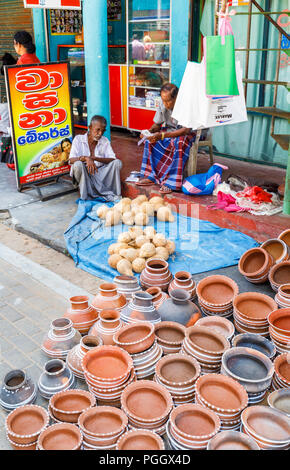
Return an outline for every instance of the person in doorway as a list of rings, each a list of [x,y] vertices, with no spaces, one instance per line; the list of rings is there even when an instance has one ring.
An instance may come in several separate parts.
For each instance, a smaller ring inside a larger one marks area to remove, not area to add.
[[[117,159],[109,141],[104,135],[108,121],[102,116],[96,115],[92,117],[87,133],[83,135],[77,135],[73,141],[69,161],[71,168],[70,174],[73,178],[73,182],[79,185],[80,195],[81,199],[93,199],[97,197],[101,197],[108,201],[115,201],[120,199],[121,193],[121,187],[120,172],[122,165],[121,161]]]
[[[192,129],[179,126],[176,120],[171,117],[172,113],[178,93],[178,89],[174,84],[166,83],[161,87],[161,101],[154,118],[154,123],[149,130],[152,135],[146,139],[144,150],[142,163],[140,172],[143,177],[136,184],[141,186],[150,185],[156,183],[160,185],[160,192],[165,194],[174,191],[181,190],[183,179],[183,170],[188,159],[191,146],[195,139],[196,133]],[[206,133],[200,139],[204,140]]]
[[[36,49],[31,35],[26,31],[18,31],[14,36],[14,48],[17,54],[20,56],[17,62],[17,65],[32,64],[41,63],[35,53]]]

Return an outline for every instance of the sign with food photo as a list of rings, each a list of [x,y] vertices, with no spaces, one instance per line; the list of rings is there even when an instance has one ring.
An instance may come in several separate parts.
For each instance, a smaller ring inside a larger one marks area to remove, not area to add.
[[[69,167],[68,162],[73,134],[72,111],[71,104],[69,62],[64,62],[54,63],[5,67],[5,76],[9,106],[13,146],[16,168],[18,189],[25,185],[46,180],[69,173]]]

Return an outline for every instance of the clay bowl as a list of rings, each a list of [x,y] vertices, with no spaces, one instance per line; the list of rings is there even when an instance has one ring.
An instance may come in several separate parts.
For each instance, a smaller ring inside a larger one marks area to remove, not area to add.
[[[255,292],[246,292],[239,294],[234,298],[233,303],[234,309],[244,318],[250,320],[266,320],[270,312],[277,309],[277,305],[275,301],[270,297],[264,294],[259,293]]]
[[[116,345],[125,350],[130,354],[134,354],[145,351],[151,347],[155,340],[154,325],[149,322],[142,322],[142,324],[131,324],[124,326],[113,336],[113,340]]]
[[[223,306],[231,303],[234,296],[238,294],[239,290],[238,286],[233,280],[226,276],[218,275],[213,275],[205,278],[200,281],[197,286],[197,294],[200,299],[206,304],[214,306]]]
[[[278,290],[278,286],[285,284],[290,283],[290,261],[283,261],[285,262],[278,263],[271,268],[269,272],[269,280],[271,284],[272,288],[274,288],[274,290]]]
[[[138,380],[138,381],[128,386],[123,392],[121,396],[121,405],[128,417],[139,422],[141,421],[144,425],[157,422],[167,418],[172,408],[173,404],[171,396],[167,389],[163,386],[154,382],[147,380]]]
[[[25,405],[17,408],[10,412],[6,419],[5,425],[7,434],[11,441],[17,444],[24,445],[35,443],[39,435],[49,424],[49,416],[46,410],[42,407],[35,405]]]
[[[278,237],[278,239],[283,240],[288,246],[289,248],[290,246],[290,229],[287,229],[281,233]]]
[[[130,383],[135,379],[135,373],[134,369],[132,369],[127,379],[121,384],[119,384],[115,386],[112,384],[109,386],[104,387],[102,383],[92,381],[92,380],[87,378],[86,381],[89,387],[93,390],[94,394],[98,397],[99,396],[111,397],[115,396],[117,398],[126,386]]]
[[[26,450],[36,450],[37,448],[37,441],[27,444],[19,444],[11,440],[7,434],[6,433],[6,438],[10,445],[14,450],[21,450],[19,451]]]
[[[208,328],[200,326],[195,325],[186,329],[186,338],[191,346],[204,354],[208,354],[219,357],[228,349],[230,348],[230,344],[228,340],[222,335]]]
[[[275,346],[273,342],[261,336],[254,333],[253,334],[249,333],[246,333],[235,336],[232,340],[232,347],[244,347],[251,348],[257,350],[261,352],[271,359],[275,356],[276,352]]]
[[[83,438],[81,433],[77,426],[73,424],[69,423],[63,423],[61,424],[55,424],[51,426],[45,430],[40,434],[38,439],[37,444],[39,450],[79,450],[82,444]]]
[[[279,239],[270,239],[266,241],[261,245],[261,248],[265,249],[274,259],[276,263],[283,261],[288,259],[288,247],[286,243],[283,240]]]
[[[277,390],[269,394],[267,398],[268,404],[270,407],[275,409],[281,412],[286,415],[290,418],[290,388],[286,389],[283,389]]]
[[[184,339],[186,330],[185,326],[179,323],[170,321],[163,321],[156,325],[155,326],[155,334],[158,342],[161,346],[174,347],[181,346]]]
[[[128,352],[116,346],[103,345],[87,352],[83,358],[82,362],[82,366],[85,374],[101,383],[108,384],[112,383],[116,384],[121,383],[128,377],[133,367],[133,362]]]
[[[194,383],[200,375],[200,366],[196,360],[192,357],[181,354],[173,354],[165,356],[159,360],[156,366],[155,372],[160,381],[166,385],[173,387],[183,388]]]
[[[231,339],[233,335],[235,330],[233,325],[232,322],[225,318],[216,316],[217,317],[204,317],[198,320],[196,323],[197,326],[202,326],[213,329],[215,331],[224,336],[227,340]]]
[[[285,336],[290,338],[290,308],[285,308],[281,309],[278,309],[271,312],[268,316],[268,322],[270,326],[277,334],[282,336],[283,337]]]
[[[269,270],[274,261],[266,250],[260,247],[256,247],[246,251],[242,256],[239,261],[238,268],[241,274],[249,279],[256,279],[265,275]]]
[[[164,444],[160,436],[152,431],[144,430],[134,430],[127,432],[121,436],[117,443],[116,450],[128,451],[129,450],[165,450]]]
[[[95,396],[85,390],[75,389],[73,390],[69,390],[57,393],[50,398],[49,405],[51,410],[55,418],[61,421],[75,423],[77,423],[79,417],[82,412],[96,405],[96,401]]]
[[[181,442],[184,439],[190,442],[195,442],[206,441],[212,438],[220,429],[220,420],[217,414],[210,410],[198,404],[185,404],[177,406],[171,413],[170,418],[171,432],[174,432],[179,438]]]
[[[249,450],[260,450],[258,445],[253,438],[251,438],[243,433],[235,431],[221,431],[208,442],[207,450],[236,450],[240,451]]]
[[[235,380],[230,377],[219,374],[207,374],[198,378],[195,385],[196,392],[206,406],[223,415],[236,415],[246,407],[248,403],[248,396],[244,387],[242,386]]]
[[[81,430],[88,435],[92,437],[105,438],[109,438],[119,434],[124,431],[128,423],[128,419],[125,413],[121,410],[117,408],[110,406],[98,406],[85,411],[79,416],[78,424]]]
[[[279,354],[274,361],[274,366],[275,372],[280,380],[284,383],[290,386],[290,358],[289,353],[285,353],[283,354]]]
[[[247,324],[247,326],[239,321],[238,320],[237,316],[234,316],[234,324],[237,331],[242,334],[245,333],[258,334],[265,337],[269,336],[269,327],[249,327]]]

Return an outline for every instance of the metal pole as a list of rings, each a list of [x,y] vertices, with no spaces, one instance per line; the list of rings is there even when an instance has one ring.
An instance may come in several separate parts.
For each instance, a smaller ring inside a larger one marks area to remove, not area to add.
[[[245,79],[249,78],[248,77],[249,63],[250,41],[251,32],[252,8],[252,3],[250,0],[248,8],[248,15],[247,36],[247,52],[246,56],[245,75]],[[244,87],[245,101],[247,101],[247,82],[246,82]]]

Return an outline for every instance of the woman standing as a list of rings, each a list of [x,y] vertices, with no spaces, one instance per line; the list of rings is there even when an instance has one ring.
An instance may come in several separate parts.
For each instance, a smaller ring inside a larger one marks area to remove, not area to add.
[[[26,31],[18,31],[14,36],[14,48],[17,54],[20,56],[17,62],[17,65],[31,64],[40,63],[40,61],[35,53],[36,49],[31,35]]]

